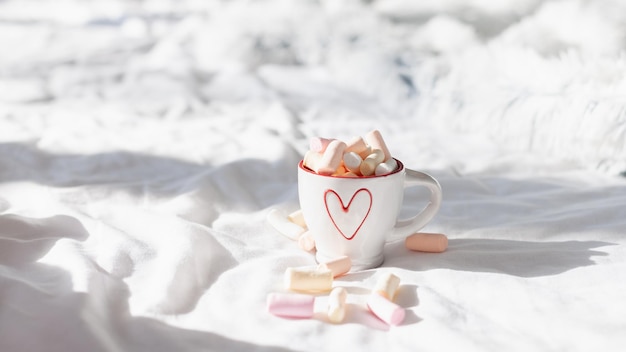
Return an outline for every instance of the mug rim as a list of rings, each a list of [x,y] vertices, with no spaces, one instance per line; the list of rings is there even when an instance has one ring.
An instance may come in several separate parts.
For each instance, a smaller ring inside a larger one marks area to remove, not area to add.
[[[300,160],[298,166],[301,170],[314,175],[322,177],[342,179],[349,180],[368,179],[375,178],[381,178],[391,176],[400,172],[404,169],[404,164],[399,160],[394,158],[399,166],[395,170],[389,173],[381,175],[360,176],[356,177],[347,177],[331,175],[322,175],[315,172],[309,168],[304,166],[304,159]]]

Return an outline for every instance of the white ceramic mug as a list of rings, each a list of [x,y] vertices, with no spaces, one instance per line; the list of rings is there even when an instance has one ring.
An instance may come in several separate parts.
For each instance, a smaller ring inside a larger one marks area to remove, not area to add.
[[[316,260],[321,263],[346,255],[352,259],[352,271],[380,266],[384,260],[383,251],[387,238],[405,237],[421,229],[433,218],[440,208],[442,194],[440,185],[433,177],[421,172],[404,168],[400,160],[395,171],[387,175],[352,178],[320,175],[305,167],[302,160],[298,167],[298,182],[299,200],[304,219],[315,241],[316,247]],[[404,189],[411,186],[426,186],[430,191],[429,204],[413,217],[402,221],[397,220],[403,201]]]

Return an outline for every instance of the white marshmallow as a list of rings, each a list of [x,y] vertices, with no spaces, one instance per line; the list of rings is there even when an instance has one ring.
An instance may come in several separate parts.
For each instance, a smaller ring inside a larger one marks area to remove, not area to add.
[[[375,170],[374,174],[378,176],[381,175],[385,175],[395,171],[398,166],[396,159],[392,158],[391,158],[386,161],[377,165],[375,169]]]
[[[306,230],[306,229],[288,220],[288,218],[277,209],[271,209],[266,216],[267,222],[277,231],[288,238],[292,240],[297,240]]]
[[[383,163],[384,156],[383,152],[378,149],[374,149],[371,154],[366,157],[363,161],[360,166],[360,171],[363,176],[368,176],[373,175],[378,164]]]
[[[331,322],[335,323],[339,323],[343,321],[345,317],[346,311],[346,305],[347,291],[342,287],[335,287],[330,293],[328,299],[328,317]]]
[[[312,235],[309,231],[306,231],[300,236],[298,240],[298,244],[300,248],[306,251],[311,251],[316,248],[315,247],[315,243],[314,239]]]
[[[287,219],[291,222],[303,228],[307,228],[307,226],[304,220],[304,219],[301,208],[291,213],[287,216]]]
[[[385,273],[384,275],[380,277],[374,287],[373,292],[381,295],[391,301],[393,301],[395,297],[398,288],[400,284],[400,278],[393,274],[389,273]]]
[[[348,152],[343,154],[343,162],[346,169],[355,174],[359,174],[360,172],[360,166],[363,160],[360,155],[355,152]]]

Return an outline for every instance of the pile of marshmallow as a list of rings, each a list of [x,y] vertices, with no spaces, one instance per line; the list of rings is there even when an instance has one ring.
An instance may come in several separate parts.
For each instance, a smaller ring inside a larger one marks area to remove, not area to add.
[[[351,268],[351,261],[349,257],[344,256],[325,263],[321,263],[316,267],[289,267],[285,273],[285,289],[289,292],[278,292],[270,293],[267,298],[267,311],[277,316],[292,318],[311,318],[314,313],[316,295],[329,291],[327,309],[328,321],[335,323],[341,323],[345,317],[347,292],[342,286],[333,287],[334,279],[347,274]],[[367,300],[367,309],[381,320],[390,325],[398,325],[404,320],[405,312],[404,308],[394,303],[397,290],[400,285],[400,280],[397,276],[387,273],[378,280]],[[275,230],[286,237],[297,241],[302,249],[309,251],[315,250],[315,242],[304,221],[301,210],[297,210],[286,216],[278,209],[271,209],[267,215],[267,221]],[[443,234],[431,233],[414,233],[405,239],[405,247],[414,251],[437,253],[445,251],[448,243],[447,237]]]
[[[347,177],[379,176],[391,173],[398,167],[397,161],[391,155],[379,131],[374,130],[367,133],[364,138],[360,136],[354,137],[346,143],[340,140],[315,137],[311,139],[309,149],[306,153],[303,160],[303,165],[309,169],[321,175]]]
[[[274,315],[282,317],[304,319],[313,317],[315,310],[315,300],[320,293],[329,292],[326,313],[329,321],[333,323],[341,323],[345,319],[347,304],[347,290],[340,286],[333,287],[334,278],[344,275],[350,270],[351,262],[348,257],[341,257],[332,261],[320,264],[316,267],[289,267],[285,273],[285,289],[289,292],[273,292],[268,295],[266,305],[269,312]],[[399,277],[390,273],[386,273],[378,279],[367,300],[366,306],[369,311],[381,320],[390,325],[400,325],[405,317],[405,309],[394,302],[400,283]]]

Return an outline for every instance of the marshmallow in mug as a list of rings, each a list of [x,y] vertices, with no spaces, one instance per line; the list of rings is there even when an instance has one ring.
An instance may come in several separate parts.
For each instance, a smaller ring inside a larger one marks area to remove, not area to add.
[[[335,139],[328,139],[319,137],[311,138],[309,148],[304,157],[303,164],[310,169],[317,173],[322,175],[348,177],[370,176],[374,175],[378,176],[388,174],[394,171],[398,166],[397,162],[391,155],[387,146],[378,130],[374,130],[367,133],[365,139],[359,136],[355,137],[346,143]]]

